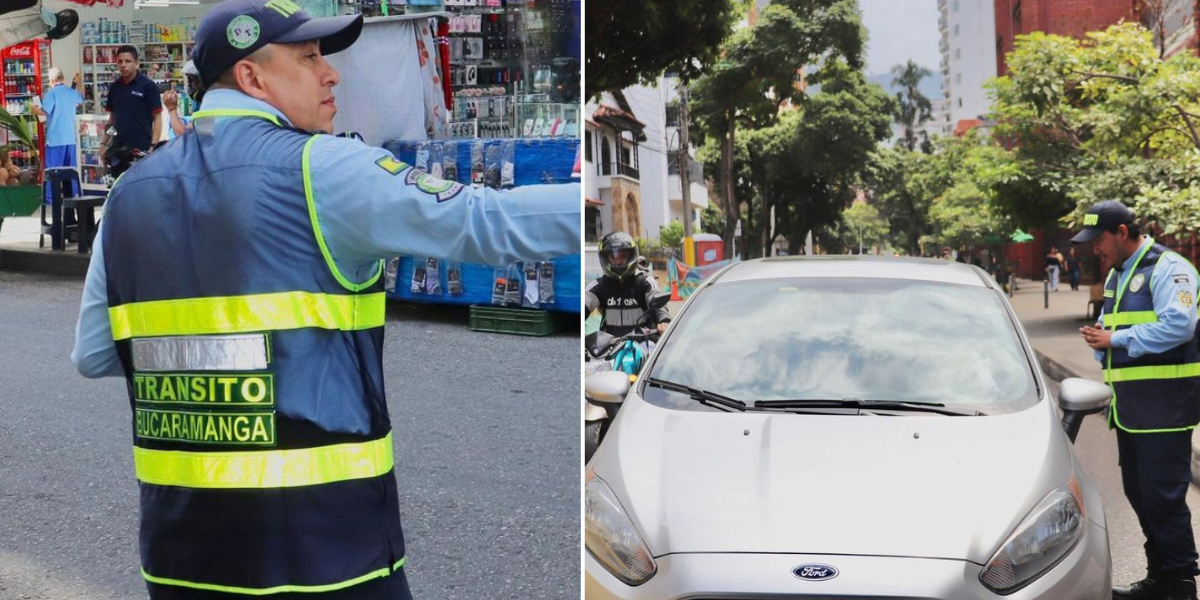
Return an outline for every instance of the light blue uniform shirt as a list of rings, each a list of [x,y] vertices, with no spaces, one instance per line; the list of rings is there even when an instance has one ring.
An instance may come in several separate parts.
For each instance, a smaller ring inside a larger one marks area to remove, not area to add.
[[[42,100],[42,110],[47,113],[46,126],[46,146],[63,146],[76,144],[75,116],[78,105],[82,103],[82,98],[77,91],[66,85],[56,85],[44,94]]]
[[[1112,333],[1111,342],[1114,347],[1125,348],[1132,359],[1147,354],[1160,353],[1180,345],[1193,337],[1198,318],[1196,302],[1197,288],[1200,279],[1195,268],[1178,254],[1170,253],[1160,257],[1152,272],[1150,283],[1154,309],[1158,322],[1140,324]],[[1145,236],[1137,251],[1124,262],[1122,271],[1117,272],[1119,290],[1126,285],[1126,281],[1134,272],[1135,262],[1144,248],[1155,243],[1149,236]],[[1106,351],[1095,351],[1095,356],[1103,365]],[[1104,322],[1102,311],[1097,323]],[[1183,298],[1187,298],[1191,301],[1185,304]]]
[[[472,263],[500,265],[579,253],[581,245],[581,189],[579,184],[535,185],[504,191],[468,187],[443,203],[431,199],[431,195],[406,182],[406,178],[383,169],[377,162],[391,154],[351,139],[321,135],[312,144],[310,164],[316,214],[331,255],[342,273],[364,277],[375,271],[377,260],[396,255],[425,255]],[[85,378],[122,375],[109,321],[103,243],[94,245],[83,294],[72,359]],[[287,121],[276,108],[236,91],[217,88],[206,93],[202,109],[246,109],[266,112]]]

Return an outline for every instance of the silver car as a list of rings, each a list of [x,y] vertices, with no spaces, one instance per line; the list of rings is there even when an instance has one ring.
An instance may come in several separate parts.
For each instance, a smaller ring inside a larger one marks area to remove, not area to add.
[[[1074,459],[1071,445],[1082,415],[1101,411],[1110,397],[1107,385],[1079,379],[1063,381],[1057,407],[1014,313],[995,283],[978,268],[938,260],[817,257],[766,259],[735,264],[706,281],[682,309],[632,388],[619,377],[590,384],[590,393],[627,396],[615,422],[587,469],[585,488],[585,597],[589,600],[620,599],[700,600],[824,598],[1017,599],[1110,599],[1111,565],[1104,512],[1098,493]]]

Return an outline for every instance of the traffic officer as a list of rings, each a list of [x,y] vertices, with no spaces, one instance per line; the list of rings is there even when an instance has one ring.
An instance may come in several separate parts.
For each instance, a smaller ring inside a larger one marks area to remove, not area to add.
[[[1081,328],[1083,339],[1097,354],[1113,392],[1109,414],[1109,426],[1116,429],[1123,488],[1146,537],[1147,577],[1128,586],[1113,588],[1114,599],[1196,600],[1197,554],[1186,496],[1189,484],[1192,431],[1200,420],[1200,351],[1198,347],[1196,298],[1200,279],[1194,266],[1178,254],[1142,235],[1131,210],[1118,201],[1103,201],[1088,209],[1082,230],[1071,241],[1090,244],[1107,273],[1102,314],[1096,326]]]
[[[656,282],[641,266],[638,247],[632,236],[624,232],[614,232],[605,236],[598,245],[598,252],[603,274],[587,287],[588,301],[596,305],[603,313],[603,330],[613,336],[620,337],[636,329],[645,314],[651,311],[648,303],[650,298],[658,289]],[[668,308],[653,309],[649,324],[656,327],[659,333],[665,331],[670,318]]]
[[[409,599],[381,355],[385,317],[382,258],[398,254],[438,256],[457,261],[500,265],[580,252],[581,191],[578,185],[532,186],[505,192],[468,188],[429,176],[358,140],[329,135],[337,108],[333,89],[340,77],[323,56],[348,48],[362,32],[362,16],[311,19],[293,0],[229,0],[212,8],[199,25],[193,59],[208,91],[190,129],[124,174],[113,186],[85,284],[73,359],[84,376],[124,375],[133,413],[134,468],[140,485],[142,572],[152,599],[204,598]]]

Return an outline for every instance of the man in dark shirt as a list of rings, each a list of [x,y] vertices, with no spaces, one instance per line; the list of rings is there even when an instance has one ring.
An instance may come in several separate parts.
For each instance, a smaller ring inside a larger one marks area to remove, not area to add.
[[[109,114],[107,129],[115,125],[117,133],[113,148],[120,147],[147,151],[162,138],[162,104],[159,90],[156,84],[139,70],[139,59],[137,49],[126,44],[118,49],[117,56],[118,78],[111,83],[105,103],[105,108]],[[108,135],[106,130],[103,147],[107,148]]]

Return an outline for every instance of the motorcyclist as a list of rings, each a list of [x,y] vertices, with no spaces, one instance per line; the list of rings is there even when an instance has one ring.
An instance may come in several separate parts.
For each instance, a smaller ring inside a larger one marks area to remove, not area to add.
[[[644,314],[652,312],[650,321],[660,333],[666,330],[670,318],[668,308],[650,309],[648,300],[658,290],[658,286],[641,263],[638,248],[633,238],[625,232],[613,232],[604,237],[599,244],[599,258],[604,274],[591,283],[587,289],[590,303],[593,295],[604,318],[602,330],[616,337],[622,336],[636,329]]]

